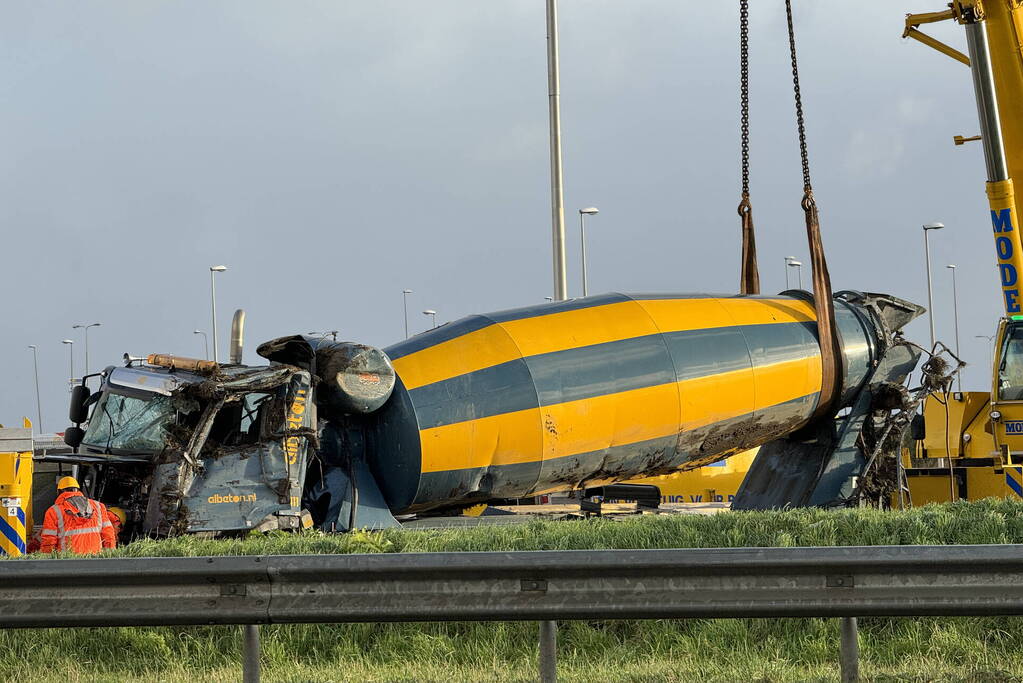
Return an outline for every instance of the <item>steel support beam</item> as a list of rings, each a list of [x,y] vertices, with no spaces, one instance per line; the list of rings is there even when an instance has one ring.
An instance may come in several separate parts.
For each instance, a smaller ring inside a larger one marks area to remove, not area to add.
[[[557,683],[557,621],[541,621],[539,632],[539,670],[541,683]]]
[[[859,679],[859,654],[857,617],[843,617],[841,621],[840,654],[841,683],[857,683]]]
[[[248,624],[243,627],[243,683],[259,683],[260,679],[260,642],[259,625]]]

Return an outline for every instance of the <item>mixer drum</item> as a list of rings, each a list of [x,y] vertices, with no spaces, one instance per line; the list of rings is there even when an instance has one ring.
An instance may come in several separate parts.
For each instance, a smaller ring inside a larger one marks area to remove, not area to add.
[[[628,295],[615,293],[467,317],[421,334],[385,349],[397,375],[392,395],[382,408],[368,417],[368,461],[392,511],[398,514],[501,498],[515,498],[660,474],[705,465],[787,434],[807,422],[814,411],[821,386],[821,366],[813,302],[793,296]],[[836,313],[844,354],[844,402],[860,388],[875,357],[877,333],[866,312],[845,301],[836,300]]]

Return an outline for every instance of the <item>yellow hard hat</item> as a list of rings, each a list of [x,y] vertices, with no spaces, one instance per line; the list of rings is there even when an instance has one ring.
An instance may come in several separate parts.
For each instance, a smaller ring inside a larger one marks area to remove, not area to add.
[[[122,525],[126,523],[126,514],[124,510],[119,507],[111,506],[107,508],[110,513],[117,517]]]
[[[70,488],[81,488],[79,482],[73,477],[69,476],[65,476],[60,479],[57,483],[57,489],[62,490]]]

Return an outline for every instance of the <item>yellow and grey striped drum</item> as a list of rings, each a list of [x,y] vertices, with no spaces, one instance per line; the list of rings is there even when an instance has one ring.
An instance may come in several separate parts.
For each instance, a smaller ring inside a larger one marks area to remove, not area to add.
[[[392,397],[371,419],[368,444],[369,462],[394,513],[405,513],[496,498],[511,498],[666,473],[707,464],[786,434],[808,421],[817,403],[821,385],[821,363],[812,302],[791,296],[628,295],[615,293],[463,318],[385,349],[398,377]],[[844,352],[844,400],[858,391],[875,356],[877,336],[869,314],[853,305],[836,299],[836,311]]]

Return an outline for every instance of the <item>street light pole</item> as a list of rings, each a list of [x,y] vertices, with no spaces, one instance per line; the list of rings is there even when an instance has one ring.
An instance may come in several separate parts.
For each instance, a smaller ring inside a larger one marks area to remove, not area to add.
[[[70,339],[64,339],[61,343],[69,346],[69,378],[70,376],[69,385],[69,393],[70,391],[75,379],[73,357],[73,349],[74,341]]]
[[[961,360],[958,321],[958,307],[956,281],[956,264],[950,264],[945,267],[951,270],[952,275],[953,295],[954,325],[956,354]],[[957,374],[957,384],[960,392],[962,391],[961,382],[961,372]]]
[[[989,360],[988,367],[993,367],[993,343],[994,335],[973,335],[977,338],[987,339],[989,342]]]
[[[430,329],[435,329],[437,325],[436,324],[436,311],[431,309],[427,309],[422,312],[423,314],[431,317],[432,328]]]
[[[801,278],[801,269],[802,263],[793,257],[786,257],[786,263],[787,267],[791,267],[797,269],[797,279],[798,287],[801,291],[802,287]],[[788,276],[786,280],[788,283]]]
[[[209,361],[209,347],[207,334],[203,331],[197,329],[193,331],[193,334],[201,334],[204,340],[205,359]]]
[[[402,289],[403,299],[404,325],[405,337],[407,340],[409,336],[408,321],[407,298],[409,294],[413,293],[413,290],[407,289]]]
[[[41,433],[43,430],[42,424],[41,405],[37,356],[37,346],[33,344],[27,347],[32,350],[34,363],[35,386],[37,407],[37,431]]]
[[[227,270],[226,265],[218,265],[209,267],[211,278],[211,300],[212,322],[213,350],[213,361],[218,363],[218,341],[216,317],[215,277],[216,272],[223,272]]]
[[[789,275],[789,268],[790,262],[797,260],[794,256],[784,256],[785,270],[785,274],[786,290],[791,288],[790,284]]]
[[[567,296],[567,285],[562,164],[560,109],[560,86],[558,40],[557,0],[547,0],[546,7],[550,137],[551,181],[554,287],[554,300],[565,300]]]
[[[85,343],[85,369],[84,374],[89,375],[89,349],[88,330],[92,327],[100,326],[102,324],[97,322],[98,323],[87,324],[79,324],[73,325],[73,329],[84,329]]]
[[[945,227],[942,223],[934,222],[922,226],[924,232],[928,299],[928,315],[930,326],[930,333],[931,349],[933,350],[936,340],[934,317],[933,297],[931,267],[928,232],[932,230],[937,230]]]
[[[584,297],[588,295],[587,276],[586,241],[585,232],[585,224],[584,219],[586,215],[596,215],[600,211],[595,207],[589,207],[587,208],[579,209],[580,223],[581,247],[582,273],[582,294]]]

